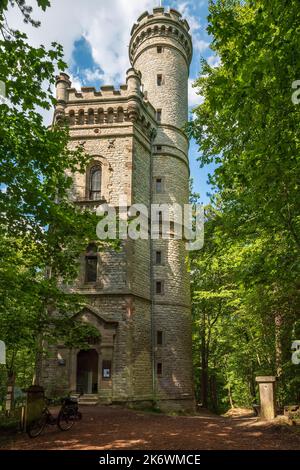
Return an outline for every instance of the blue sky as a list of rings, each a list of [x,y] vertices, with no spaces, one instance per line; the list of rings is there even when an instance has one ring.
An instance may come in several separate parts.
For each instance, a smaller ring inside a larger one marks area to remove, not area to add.
[[[41,28],[34,28],[30,25],[24,25],[20,16],[16,15],[15,8],[7,18],[11,26],[26,32],[31,43],[36,46],[42,44],[48,48],[53,41],[59,42],[64,48],[65,60],[68,64],[73,86],[77,88],[84,86],[93,86],[97,88],[104,84],[112,84],[117,87],[125,81],[125,72],[129,68],[128,51],[131,27],[140,14],[159,5],[159,0],[85,0],[51,0],[51,7],[44,12],[38,11],[34,0],[27,0],[34,6],[34,17],[41,22]],[[190,70],[189,91],[189,98],[190,110],[201,102],[201,98],[192,87],[193,82],[200,72],[200,60],[202,56],[213,66],[218,65],[218,60],[209,46],[210,39],[206,31],[208,8],[208,0],[163,0],[162,4],[166,8],[172,7],[180,11],[190,24],[194,48],[194,54]],[[207,192],[211,190],[207,183],[208,173],[213,172],[213,166],[201,168],[197,159],[199,155],[196,143],[191,141],[190,152],[190,160],[191,176],[194,181],[194,190],[200,194],[202,203],[208,202]],[[45,113],[44,118],[46,122],[51,122],[51,113]]]
[[[206,31],[208,10],[207,7],[207,0],[200,1],[195,0],[187,2],[166,0],[162,2],[164,7],[170,7],[178,9],[184,14],[186,11],[188,19],[192,17],[191,23],[194,39],[194,51],[193,58],[190,69],[190,77],[193,81],[199,74],[201,57],[208,58],[212,64],[215,60],[213,53],[209,47],[210,39]],[[94,86],[97,88],[104,84],[104,80],[99,77],[93,77],[90,73],[90,79],[87,79],[85,70],[97,70],[97,64],[94,62],[90,45],[84,37],[82,37],[74,43],[73,58],[73,65],[70,72],[86,85]],[[201,169],[197,160],[198,156],[198,147],[195,141],[191,141],[189,155],[191,176],[194,181],[194,190],[199,193],[202,202],[207,203],[209,199],[208,195],[210,188],[207,182],[209,173],[213,172],[214,166],[212,165]],[[192,98],[190,93],[190,110],[200,99],[200,97],[192,96]],[[160,4],[154,1],[153,6]],[[196,91],[194,89],[194,96]]]

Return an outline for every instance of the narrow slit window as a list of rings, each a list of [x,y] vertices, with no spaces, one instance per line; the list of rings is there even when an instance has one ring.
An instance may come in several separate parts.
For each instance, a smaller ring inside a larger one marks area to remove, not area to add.
[[[155,187],[156,193],[160,193],[164,192],[162,190],[162,178],[156,178],[155,183]]]
[[[96,245],[92,244],[90,244],[87,248],[85,258],[85,282],[89,283],[98,281],[97,280],[97,268],[98,264],[97,249]]]
[[[156,281],[155,290],[156,294],[160,295],[163,294],[163,282],[161,281]]]
[[[170,221],[170,238],[172,238],[172,240],[175,236],[175,225],[174,221]]]
[[[163,363],[159,362],[157,364],[157,374],[158,376],[162,376],[163,369],[162,368],[162,364]]]
[[[158,122],[161,122],[162,116],[162,111],[161,109],[157,109],[156,116]]]
[[[155,256],[155,264],[157,265],[161,265],[162,263],[162,252],[160,251],[156,251]]]
[[[162,86],[163,82],[163,78],[162,74],[158,74],[157,77],[157,86]]]
[[[163,332],[161,331],[157,331],[157,345],[161,345],[159,346],[163,345]]]
[[[163,49],[162,46],[157,46],[157,53],[160,53],[158,54],[162,53]]]
[[[162,211],[159,211],[158,216],[158,224],[159,238],[161,238],[163,234],[163,215]]]

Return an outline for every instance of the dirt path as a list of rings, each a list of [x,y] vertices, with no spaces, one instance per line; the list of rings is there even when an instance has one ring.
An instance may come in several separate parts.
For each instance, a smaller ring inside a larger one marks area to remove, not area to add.
[[[118,407],[82,407],[83,420],[75,424],[69,432],[61,432],[54,426],[47,428],[41,436],[33,440],[21,434],[1,448],[3,449],[72,449],[76,450],[139,449],[147,450],[154,449],[165,449],[174,450],[187,449],[191,450],[228,449],[300,449],[300,437],[280,426],[260,423],[254,418],[225,418],[206,413],[195,416],[170,416],[132,411]]]

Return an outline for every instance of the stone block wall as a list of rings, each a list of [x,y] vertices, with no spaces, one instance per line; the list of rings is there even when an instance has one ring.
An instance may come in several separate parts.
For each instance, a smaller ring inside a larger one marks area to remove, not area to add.
[[[187,119],[188,76],[192,47],[188,24],[176,10],[166,11],[162,8],[155,8],[151,14],[144,12],[133,27],[129,50],[132,67],[127,73],[126,85],[122,85],[119,90],[109,86],[102,87],[99,92],[89,86],[77,91],[72,88],[68,77],[62,73],[57,80],[57,103],[55,114],[55,122],[68,122],[70,126],[70,149],[82,144],[89,157],[87,174],[76,173],[70,197],[79,206],[94,209],[103,201],[117,207],[121,195],[126,195],[128,204],[143,204],[150,208],[150,203],[183,205],[188,202],[188,141],[183,129]],[[93,347],[99,354],[99,396],[117,402],[158,401],[163,407],[180,403],[193,404],[190,294],[186,260],[185,241],[173,239],[171,226],[169,240],[128,240],[123,242],[120,252],[105,251],[98,255],[98,278],[95,284],[86,285],[84,274],[84,253],[82,259],[82,267],[73,289],[84,296],[86,307],[77,317],[95,325],[101,333],[101,342]],[[49,349],[50,357],[43,362],[42,380],[49,390],[56,386],[60,391],[76,388],[76,359],[78,350],[68,350],[63,345]],[[90,201],[87,185],[89,167],[100,162],[102,170],[101,201]],[[112,360],[112,380],[102,380],[101,369],[103,360]],[[163,191],[157,195],[155,188],[155,178],[163,178]],[[162,252],[162,264],[158,266],[154,263],[156,250]],[[163,292],[156,293],[156,280],[163,280]],[[157,331],[162,331],[163,344],[157,345]],[[65,366],[58,366],[58,353],[65,359]],[[162,113],[160,122],[155,114],[159,108]],[[159,373],[157,368],[159,362],[163,365]],[[158,74],[162,80],[158,86]]]

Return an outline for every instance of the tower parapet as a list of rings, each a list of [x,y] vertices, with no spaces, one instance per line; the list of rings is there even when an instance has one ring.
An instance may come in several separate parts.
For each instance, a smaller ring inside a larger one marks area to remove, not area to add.
[[[132,66],[142,73],[142,84],[149,100],[158,112],[158,119],[162,125],[174,126],[179,129],[183,129],[188,117],[188,82],[189,68],[192,56],[192,42],[187,21],[183,19],[180,13],[173,9],[167,11],[163,8],[155,8],[152,13],[145,12],[139,17],[137,22],[132,29],[129,50],[129,55]]]
[[[121,85],[119,89],[109,85],[102,85],[99,91],[92,87],[83,87],[79,90],[72,88],[72,84],[68,75],[64,73],[60,73],[56,78],[56,94],[57,102],[54,117],[54,121],[67,122],[70,127],[72,132],[77,129],[82,128],[99,131],[99,126],[103,127],[106,126],[113,128],[115,126],[125,125],[129,122],[137,124],[148,138],[152,135],[154,127],[156,129],[156,116],[155,109],[152,105],[145,97],[141,89],[141,73],[131,67],[127,72],[126,79],[126,84]]]
[[[171,39],[177,41],[177,47],[184,51],[188,64],[190,64],[193,49],[192,48],[192,41],[189,32],[190,28],[188,23],[179,12],[173,9],[166,11],[163,7],[153,8],[153,13],[149,13],[146,11],[138,18],[137,22],[133,27],[131,31],[131,38],[129,51],[131,63],[135,63],[136,56],[140,53],[143,48],[143,44],[150,38],[159,37],[162,43],[167,42]]]
[[[68,99],[68,89],[71,85],[70,77],[66,74],[64,73],[60,73],[56,78],[56,100],[57,98],[56,113],[57,119],[59,119],[64,116],[64,113],[65,109]]]

